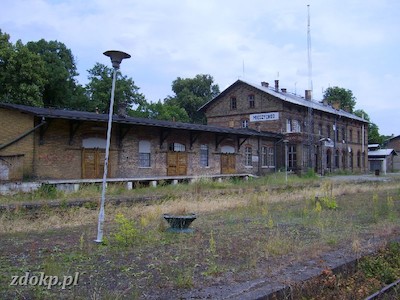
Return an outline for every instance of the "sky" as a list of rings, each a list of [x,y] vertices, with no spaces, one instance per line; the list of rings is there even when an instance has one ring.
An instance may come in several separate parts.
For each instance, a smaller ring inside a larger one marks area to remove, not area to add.
[[[311,39],[311,54],[313,98],[321,101],[324,89],[336,86],[351,90],[356,98],[356,109],[364,109],[383,135],[400,135],[400,102],[397,96],[400,85],[400,0],[246,0],[129,0],[20,0],[6,1],[2,0],[0,13],[0,30],[10,35],[11,43],[20,40],[25,43],[42,39],[62,42],[71,50],[76,60],[79,75],[78,82],[83,85],[87,83],[88,72],[97,62],[111,66],[110,59],[102,54],[108,50],[119,50],[129,53],[132,57],[123,61],[121,65],[122,74],[132,78],[148,101],[158,101],[174,95],[171,88],[172,82],[179,77],[192,78],[199,74],[210,74],[222,91],[239,79],[258,84],[264,81],[274,84],[274,80],[279,79],[280,87],[301,95],[309,88],[308,35]],[[308,28],[308,14],[311,18]]]

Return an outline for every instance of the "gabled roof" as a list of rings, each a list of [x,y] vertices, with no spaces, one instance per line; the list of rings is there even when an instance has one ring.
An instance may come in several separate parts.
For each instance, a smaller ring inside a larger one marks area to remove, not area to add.
[[[389,138],[386,140],[387,142],[392,140],[400,138],[400,135],[396,136],[393,136]]]
[[[262,92],[273,96],[284,101],[301,106],[333,114],[363,122],[368,123],[368,121],[355,115],[345,111],[341,109],[338,110],[329,105],[325,105],[322,103],[311,100],[307,100],[303,97],[286,92],[277,91],[273,88],[263,86],[241,80],[238,80],[226,89],[220,94],[216,97],[199,108],[199,111],[204,111],[212,104],[219,99],[224,96],[235,86],[240,84],[244,84],[252,87],[257,89]]]
[[[368,144],[368,148],[380,148],[380,144]]]
[[[193,131],[197,131],[226,134],[232,134],[242,136],[257,136],[277,139],[282,137],[278,134],[269,132],[259,132],[255,130],[244,128],[237,129],[197,124],[177,122],[131,117],[124,117],[116,115],[113,115],[113,123],[148,126],[154,127],[174,129],[179,129]],[[16,104],[0,103],[0,107],[15,110],[42,118],[85,121],[108,122],[108,114],[99,114],[91,112],[77,111],[63,109],[59,109],[35,107],[20,105]]]
[[[396,151],[393,150],[395,149],[377,149],[379,150],[369,151],[368,152],[368,157],[384,157],[394,154],[392,155],[397,155]]]

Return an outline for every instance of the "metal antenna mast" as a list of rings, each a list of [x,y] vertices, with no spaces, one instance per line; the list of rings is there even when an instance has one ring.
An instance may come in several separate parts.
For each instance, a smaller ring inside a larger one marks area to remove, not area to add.
[[[312,70],[311,51],[311,42],[310,23],[310,5],[307,5],[308,9],[308,22],[307,37],[308,55],[308,73],[309,87],[308,85],[309,90],[313,91],[312,74]]]
[[[313,140],[313,112],[312,103],[309,103],[308,110],[308,118],[307,122],[308,128],[308,162],[309,160],[308,166],[309,168],[313,168],[313,155],[314,151]],[[310,21],[310,5],[307,5],[308,13],[307,39],[308,53],[308,89],[310,90],[311,96],[310,102],[312,101],[313,88],[312,79],[312,73],[311,50],[311,44]]]

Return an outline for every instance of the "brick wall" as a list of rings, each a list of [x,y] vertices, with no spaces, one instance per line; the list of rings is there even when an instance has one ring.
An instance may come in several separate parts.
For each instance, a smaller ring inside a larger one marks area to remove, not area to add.
[[[248,127],[257,130],[279,133],[284,133],[289,145],[296,145],[297,165],[296,169],[306,169],[303,159],[307,155],[303,152],[308,142],[308,108],[284,101],[243,83],[239,83],[223,94],[218,100],[211,104],[205,112],[209,125],[237,128],[242,128],[242,120],[249,120],[251,114],[273,112],[279,112],[279,120],[259,122],[248,122]],[[348,169],[358,172],[367,170],[367,147],[368,135],[366,123],[364,133],[364,148],[362,144],[362,129],[363,123],[358,121],[318,110],[313,110],[312,121],[313,125],[312,132],[312,142],[319,148],[314,150],[319,157],[320,162],[315,162],[315,155],[313,155],[313,165],[317,165],[319,169],[328,169],[333,172],[337,169]],[[328,163],[329,153],[327,146],[321,148],[319,139],[330,137],[334,144],[334,149],[330,150],[331,163]],[[300,132],[287,132],[287,119],[297,122],[300,127]],[[281,144],[278,148],[277,157],[281,167],[284,166],[284,148]],[[236,98],[236,109],[231,109],[231,98]],[[254,107],[250,107],[249,94],[254,97]],[[337,166],[335,159],[336,149],[339,154],[339,166]],[[337,136],[334,127],[339,131]],[[361,155],[364,149],[366,155]],[[362,159],[357,159],[358,154]]]
[[[257,138],[248,139],[238,150],[236,137],[228,138],[216,147],[216,141],[215,134],[204,132],[192,134],[186,130],[164,130],[160,128],[144,126],[131,126],[127,132],[127,127],[121,129],[119,124],[113,124],[109,163],[111,167],[108,177],[138,177],[167,176],[167,158],[170,143],[179,143],[185,145],[187,156],[187,175],[208,175],[221,173],[221,146],[230,145],[235,148],[236,166],[236,173],[246,173],[259,174],[259,160],[255,159],[251,166],[245,166],[245,158],[244,151],[246,146],[251,147],[254,158],[259,158]],[[106,139],[106,123],[90,122],[75,123],[71,121],[58,119],[50,122],[48,127],[44,132],[41,144],[41,138],[39,132],[35,136],[34,167],[36,177],[42,179],[77,179],[82,178],[82,141],[87,138],[95,138]],[[150,157],[151,161],[150,167],[139,167],[139,141],[150,141],[151,151]],[[200,148],[203,144],[208,145],[209,153],[209,166],[200,166]],[[261,140],[259,145],[267,145],[273,147],[273,141]],[[70,132],[71,128],[77,128],[71,140]],[[121,132],[125,133],[121,143],[119,137]],[[262,172],[270,172],[274,169],[263,169]],[[165,137],[160,148],[161,137]]]
[[[0,108],[0,145],[5,144],[13,140],[19,136],[34,128],[34,120],[33,116],[16,111],[3,108]],[[18,156],[23,155],[22,163],[23,167],[22,176],[29,177],[33,175],[33,153],[34,133],[32,133],[6,148],[0,150],[0,156]],[[18,161],[18,164],[21,164],[20,159],[13,161]],[[16,177],[21,177],[21,175],[16,175]]]

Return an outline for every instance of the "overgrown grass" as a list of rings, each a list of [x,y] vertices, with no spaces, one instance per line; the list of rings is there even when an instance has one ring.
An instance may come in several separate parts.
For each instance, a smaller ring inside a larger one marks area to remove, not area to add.
[[[0,286],[5,288],[0,293],[0,298],[6,296],[57,298],[57,289],[49,291],[26,286],[21,290],[6,285],[11,275],[21,274],[27,269],[37,272],[43,271],[60,274],[82,272],[80,285],[65,293],[77,299],[85,299],[106,293],[111,297],[138,297],[150,291],[163,293],[205,286],[231,274],[231,280],[240,281],[255,278],[273,266],[279,268],[293,261],[316,256],[323,251],[348,245],[352,246],[350,250],[360,254],[369,247],[368,236],[390,236],[400,227],[400,187],[399,183],[361,184],[334,183],[328,182],[316,186],[314,181],[289,177],[288,184],[280,178],[265,178],[238,183],[234,182],[201,182],[185,185],[156,188],[171,196],[156,203],[140,203],[106,207],[106,242],[102,245],[93,245],[98,211],[88,208],[43,210],[33,213],[25,211],[7,212],[0,215],[0,233],[3,237],[0,250],[2,254],[1,265],[5,275],[0,278]],[[183,211],[197,213],[198,217],[191,226],[196,230],[193,234],[176,234],[165,231],[168,227],[161,214]],[[126,193],[118,189],[117,193]]]
[[[301,177],[293,175],[288,176],[288,181],[286,182],[284,173],[275,173],[270,175],[258,178],[251,177],[247,180],[236,178],[227,179],[220,181],[200,177],[192,183],[183,183],[176,185],[167,184],[167,182],[159,182],[158,186],[154,188],[140,183],[136,183],[134,190],[127,190],[124,183],[108,183],[106,192],[108,197],[131,197],[158,194],[166,195],[172,198],[178,197],[188,193],[195,194],[199,194],[205,191],[222,190],[238,190],[251,188],[278,187],[284,187],[299,184],[312,184],[317,178],[311,173],[305,176]],[[18,193],[11,195],[0,195],[0,204],[37,201],[79,199],[99,199],[101,191],[101,184],[86,183],[81,185],[79,191],[67,193],[56,189],[55,185],[43,185],[37,191],[30,193]]]

